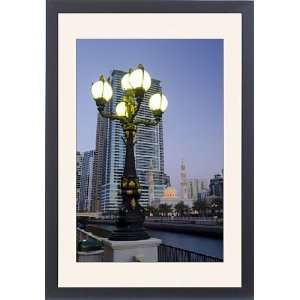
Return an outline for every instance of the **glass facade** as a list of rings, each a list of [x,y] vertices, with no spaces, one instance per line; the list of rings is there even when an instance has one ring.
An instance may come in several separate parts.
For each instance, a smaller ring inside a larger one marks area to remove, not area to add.
[[[196,178],[194,179],[190,179],[188,183],[188,198],[190,199],[197,200],[198,198],[198,194],[202,192],[204,192],[208,190],[208,186],[207,181],[206,179],[200,179]]]
[[[217,174],[210,181],[209,189],[210,193],[210,195],[216,196],[223,197],[223,177],[221,175]]]
[[[92,181],[93,173],[94,157],[95,151],[91,150],[92,151],[87,151],[83,153],[82,165],[81,169],[80,188],[79,202],[78,209],[81,211],[91,211],[92,209],[91,202],[92,204]]]
[[[82,161],[82,156],[80,152],[78,150],[76,153],[76,210],[80,209],[79,208],[80,190],[81,177]]]

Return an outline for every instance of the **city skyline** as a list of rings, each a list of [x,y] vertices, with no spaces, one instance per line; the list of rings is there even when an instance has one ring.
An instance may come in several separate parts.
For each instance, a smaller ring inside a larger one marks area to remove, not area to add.
[[[165,172],[171,177],[171,185],[180,191],[180,164],[182,159],[186,162],[188,178],[210,178],[215,174],[220,173],[223,168],[223,40],[77,40],[77,150],[81,152],[95,149],[97,114],[94,102],[91,98],[90,91],[91,82],[97,80],[101,72],[108,77],[113,69],[127,70],[142,62],[153,78],[158,78],[162,83],[163,92],[169,100],[169,105],[164,117]]]
[[[213,177],[209,178],[197,178],[193,177],[193,178],[187,176],[188,192],[188,199],[192,199],[196,201],[195,196],[198,192],[204,191],[208,191],[209,187],[208,183],[209,181],[214,179],[214,178],[219,175],[223,176],[221,171],[220,174],[215,174]],[[76,152],[77,158],[80,154],[83,157],[86,153],[91,152],[95,152],[95,150],[87,150],[82,152],[78,151]],[[76,181],[78,186],[78,182],[79,184],[79,191],[80,189],[80,184],[81,180],[80,177],[81,176],[76,173],[78,177]],[[176,195],[176,196],[180,196],[181,192],[180,190],[175,189]],[[77,171],[78,169],[78,162],[77,164]],[[195,187],[191,185],[196,185],[196,187]],[[173,188],[174,190],[174,186],[170,186]],[[197,189],[194,192],[193,189]],[[198,186],[201,185],[201,187]],[[149,203],[151,202],[150,200]]]

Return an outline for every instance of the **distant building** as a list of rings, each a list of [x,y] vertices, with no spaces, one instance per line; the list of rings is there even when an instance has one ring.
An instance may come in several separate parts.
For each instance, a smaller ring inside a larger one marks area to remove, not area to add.
[[[97,212],[101,211],[100,206],[100,200],[101,188],[105,178],[104,176],[105,172],[105,162],[107,154],[106,150],[107,146],[106,132],[108,124],[105,119],[101,117],[99,113],[98,113],[96,129],[95,155],[94,156],[93,176],[92,181],[92,201],[91,205],[92,207],[92,211]]]
[[[190,179],[188,182],[188,197],[189,199],[193,199],[195,202],[198,198],[198,194],[200,193],[208,190],[208,183],[207,179],[204,179],[197,178],[193,179]]]
[[[186,205],[190,207],[192,207],[194,201],[191,199],[183,199],[177,196],[177,193],[175,188],[173,187],[166,187],[164,190],[163,195],[160,200],[160,204],[165,204],[172,205],[173,210],[175,206],[175,205],[182,201]]]
[[[181,192],[181,198],[183,201],[188,199],[188,187],[187,172],[185,163],[182,159],[181,166],[180,178]]]
[[[163,192],[163,196],[160,199],[160,204],[166,204],[174,206],[175,205],[179,202],[179,199],[177,195],[176,190],[174,187],[169,187],[171,186],[167,187],[166,187]]]
[[[223,197],[223,176],[219,174],[217,174],[210,180],[209,189],[209,194],[210,196],[214,196]]]
[[[80,189],[81,178],[82,160],[82,156],[80,152],[78,150],[76,153],[76,209],[77,211],[79,207]]]
[[[211,211],[212,214],[219,217],[223,218],[223,173],[222,171],[222,175],[218,174],[214,176],[215,177],[210,180],[209,191],[209,195],[206,200],[210,203]]]
[[[209,195],[209,190],[204,189],[198,193],[197,196],[197,200],[200,201],[205,201]]]
[[[92,190],[93,172],[93,168],[95,151],[91,150],[92,151],[87,151],[83,153],[82,166],[81,171],[80,191],[79,204],[78,209],[81,211],[92,211]]]

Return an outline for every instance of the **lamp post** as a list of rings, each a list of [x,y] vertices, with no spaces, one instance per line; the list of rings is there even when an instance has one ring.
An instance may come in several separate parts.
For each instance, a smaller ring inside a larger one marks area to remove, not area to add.
[[[151,85],[151,78],[148,72],[144,69],[143,65],[138,65],[136,69],[131,69],[122,77],[121,84],[123,91],[123,96],[121,101],[117,104],[115,113],[109,113],[105,112],[105,107],[112,97],[113,91],[109,82],[101,75],[99,81],[93,83],[91,90],[94,101],[95,100],[98,110],[102,117],[107,118],[113,121],[119,121],[123,129],[125,138],[126,150],[125,162],[123,174],[121,178],[120,190],[122,198],[122,203],[119,212],[116,224],[117,228],[109,238],[110,240],[125,241],[143,240],[150,238],[143,226],[145,218],[144,210],[139,201],[141,195],[139,179],[136,172],[134,146],[136,137],[137,127],[141,125],[146,126],[155,126],[160,122],[162,115],[166,109],[168,104],[166,97],[161,93],[153,94],[149,100],[149,108],[152,113],[154,118],[151,120],[137,117],[139,110],[144,99],[145,94]]]

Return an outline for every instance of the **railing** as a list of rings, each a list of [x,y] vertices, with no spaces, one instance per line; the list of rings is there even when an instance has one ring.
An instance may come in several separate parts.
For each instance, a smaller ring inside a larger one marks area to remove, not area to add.
[[[107,238],[101,237],[94,234],[88,231],[78,228],[77,229],[77,242],[83,239],[87,239],[90,238],[95,240],[102,241],[107,240]]]
[[[223,260],[219,258],[183,249],[163,244],[158,245],[158,262],[223,262]],[[102,238],[82,229],[77,228],[77,241],[84,239],[94,239],[100,241],[108,240],[106,238]],[[98,261],[103,261],[103,256]]]
[[[102,250],[98,250],[96,251],[91,251],[87,252],[81,251],[77,251],[76,260],[78,262],[103,262],[104,260],[104,251]],[[77,228],[77,243],[82,240],[85,239],[90,239],[102,242],[107,239],[105,238],[99,237],[89,232],[79,228]]]
[[[223,260],[219,258],[210,256],[204,254],[198,253],[191,251],[163,244],[160,244],[158,248],[158,262],[223,262]]]
[[[211,217],[171,217],[156,217],[150,216],[152,217],[146,217],[146,222],[152,222],[165,223],[184,224],[188,224],[207,225],[217,225],[217,218]]]

